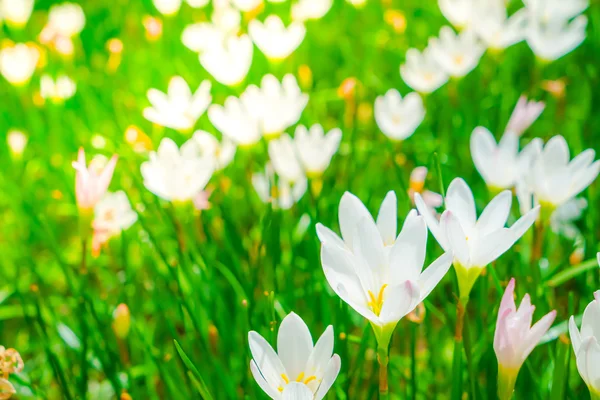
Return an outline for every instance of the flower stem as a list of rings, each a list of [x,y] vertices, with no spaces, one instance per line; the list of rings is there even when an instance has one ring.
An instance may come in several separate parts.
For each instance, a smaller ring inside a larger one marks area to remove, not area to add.
[[[592,388],[590,388],[590,392],[591,400],[600,400],[600,392],[598,392]]]
[[[512,397],[518,373],[518,369],[514,369],[506,368],[498,364],[498,396],[499,400],[510,400]]]
[[[469,298],[465,297],[459,299],[457,303],[457,315],[455,328],[453,360],[452,381],[452,391],[451,400],[461,400],[463,391],[462,386],[462,354],[464,345],[463,342],[463,337],[464,319]]]
[[[383,399],[387,400],[389,398],[388,379],[388,364],[389,360],[388,351],[388,347],[386,346],[384,347],[379,347],[378,350],[379,374],[379,399]]]

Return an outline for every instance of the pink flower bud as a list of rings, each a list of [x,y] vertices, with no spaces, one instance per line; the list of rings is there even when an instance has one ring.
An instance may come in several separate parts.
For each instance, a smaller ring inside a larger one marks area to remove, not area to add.
[[[109,162],[101,169],[88,168],[86,164],[84,148],[80,148],[77,161],[72,164],[76,171],[75,192],[76,192],[77,204],[80,210],[91,210],[106,192],[110,183],[117,161],[117,155],[113,155]]]

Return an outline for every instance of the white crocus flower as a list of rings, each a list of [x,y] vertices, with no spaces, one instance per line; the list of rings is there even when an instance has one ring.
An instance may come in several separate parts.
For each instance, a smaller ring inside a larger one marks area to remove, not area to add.
[[[525,35],[527,23],[527,14],[526,10],[521,9],[508,18],[506,6],[502,0],[487,0],[478,6],[476,16],[472,22],[472,27],[474,31],[485,44],[492,50],[503,50],[525,39]]]
[[[308,328],[302,319],[296,314],[292,312],[285,317],[281,323],[277,336],[277,353],[261,335],[254,331],[249,332],[248,338],[250,350],[253,358],[250,363],[252,375],[260,387],[271,399],[280,400],[319,400],[323,399],[333,384],[339,373],[341,362],[340,358],[337,354],[333,354],[334,340],[333,326],[329,325],[314,346],[312,337]]]
[[[448,81],[448,75],[434,59],[431,54],[430,50],[426,48],[421,54],[417,49],[410,48],[406,54],[406,62],[400,66],[400,74],[405,83],[413,89],[421,93],[427,94],[436,90]]]
[[[43,75],[40,84],[40,94],[42,98],[51,100],[56,103],[60,103],[67,99],[71,98],[76,92],[76,83],[66,75],[62,75],[54,79],[48,75]]]
[[[245,104],[251,115],[255,116],[259,121],[262,134],[267,137],[273,137],[277,136],[299,120],[302,112],[308,103],[308,95],[301,92],[295,77],[290,74],[286,74],[280,83],[275,76],[268,74],[262,78],[260,87],[253,85],[249,85],[241,96],[242,101]]]
[[[118,235],[124,230],[128,229],[136,222],[138,218],[137,214],[133,210],[125,192],[123,191],[118,191],[113,193],[107,192],[94,208],[94,218],[92,222],[93,233],[92,240],[92,250],[94,257],[99,254],[101,246],[111,238]]]
[[[594,296],[595,300],[588,304],[584,311],[581,327],[578,331],[573,315],[569,321],[569,329],[570,337],[576,358],[576,362],[578,370],[583,380],[587,386],[590,392],[592,400],[600,399],[600,291],[595,291]],[[600,254],[598,257],[600,263]]]
[[[231,3],[239,10],[243,12],[249,12],[254,10],[260,6],[262,3],[263,5],[263,0],[231,0]]]
[[[302,165],[306,174],[311,177],[318,177],[326,170],[339,147],[342,135],[342,131],[338,128],[331,129],[326,135],[323,128],[320,124],[316,124],[307,129],[304,125],[300,125],[295,129],[294,142],[298,158]]]
[[[274,172],[271,164],[266,164],[264,173],[255,173],[252,177],[252,183],[259,197],[263,202],[272,204],[273,208],[277,208],[285,210],[290,208],[301,199],[306,192],[308,187],[308,183],[306,177],[299,179],[295,182],[288,181],[281,177],[277,180],[277,186],[274,182]]]
[[[208,114],[211,123],[224,135],[240,146],[250,146],[261,140],[261,132],[259,128],[259,121],[256,117],[242,100],[230,95],[225,101],[223,106],[214,104],[209,107]]]
[[[439,8],[443,15],[451,24],[460,29],[468,27],[471,23],[473,11],[475,7],[475,0],[438,0]]]
[[[234,157],[236,149],[235,144],[225,136],[220,143],[211,133],[200,130],[194,133],[193,138],[196,142],[198,144],[201,157],[212,157],[215,161],[215,169],[219,170],[224,168],[231,163]]]
[[[295,145],[291,137],[286,133],[277,138],[270,141],[268,147],[269,156],[274,169],[278,176],[290,182],[295,182],[304,178],[305,174],[301,163],[297,156]]]
[[[68,39],[79,34],[83,29],[85,25],[85,15],[80,5],[73,3],[63,3],[61,4],[52,6],[49,12],[47,25],[44,28],[41,34],[43,36],[57,36]]]
[[[292,6],[292,19],[298,21],[303,21],[313,19],[319,19],[326,15],[331,8],[333,4],[333,0],[300,0]]]
[[[527,101],[526,96],[521,96],[518,101],[516,106],[512,113],[506,128],[505,132],[511,132],[517,135],[520,135],[533,124],[541,114],[545,108],[545,102]]]
[[[212,175],[214,168],[214,159],[210,157],[201,157],[199,147],[194,139],[190,139],[179,148],[170,138],[163,138],[157,151],[149,154],[150,159],[141,165],[141,171],[145,186],[149,191],[166,200],[176,202],[184,202],[192,200],[206,186]]]
[[[253,49],[253,45],[248,35],[243,35],[239,37],[235,36],[230,36],[223,41],[216,44],[200,54],[199,58],[201,64],[213,77],[216,80],[224,85],[233,86],[237,85],[243,81],[248,73],[252,62]]]
[[[171,16],[176,14],[179,10],[182,4],[182,0],[153,0],[153,4],[160,13],[166,16]]]
[[[273,60],[281,60],[286,58],[300,45],[304,38],[306,31],[305,26],[300,22],[293,22],[286,28],[281,19],[276,15],[269,15],[263,23],[257,20],[250,21],[248,28],[249,35],[257,46],[266,57]]]
[[[376,222],[359,198],[347,192],[342,197],[339,207],[339,220],[341,239],[333,231],[317,223],[317,232],[322,245],[321,250],[321,259],[326,279],[335,293],[357,312],[370,321],[378,342],[379,349],[387,349],[392,334],[399,320],[410,312],[425,299],[447,272],[452,262],[452,253],[446,253],[433,262],[428,268],[422,271],[426,255],[427,229],[424,218],[414,210],[409,213],[399,234],[397,234],[397,203],[395,193],[391,190],[383,200]]]
[[[16,27],[22,27],[26,25],[32,13],[34,4],[34,0],[0,0],[0,15],[10,24]]]
[[[454,77],[459,78],[465,76],[477,66],[482,55],[485,49],[477,39],[472,30],[466,30],[457,35],[448,25],[441,28],[439,38],[431,38],[429,41],[429,47],[433,57],[445,72]]]
[[[225,33],[221,31],[218,27],[211,23],[207,22],[202,22],[200,23],[192,24],[185,27],[182,33],[182,37],[181,38],[184,45],[192,51],[200,53],[218,44],[222,43],[225,39]]]
[[[415,194],[415,202],[420,214],[424,216],[430,230],[440,245],[447,251],[454,251],[454,266],[457,274],[461,299],[467,298],[478,276],[484,268],[508,250],[530,227],[535,221],[539,213],[539,207],[535,208],[522,217],[509,228],[505,227],[510,211],[512,200],[512,193],[507,190],[502,192],[492,199],[478,218],[472,191],[463,179],[457,178],[451,182],[445,197],[445,210],[439,222],[419,194]]]
[[[399,141],[410,137],[421,123],[425,116],[425,111],[421,97],[418,93],[410,93],[403,98],[396,89],[389,89],[384,96],[378,96],[375,101],[374,109],[375,117],[378,126],[381,130],[388,138]]]
[[[566,19],[546,23],[534,18],[530,18],[529,24],[527,30],[527,35],[526,39],[529,46],[537,57],[546,61],[553,61],[558,59],[572,51],[580,45],[586,37],[587,17],[582,15],[571,21]]]
[[[188,131],[192,129],[198,119],[207,109],[212,99],[210,92],[211,86],[211,82],[207,80],[203,81],[193,95],[191,89],[183,78],[179,76],[175,76],[170,80],[167,94],[153,88],[148,90],[147,96],[152,106],[144,109],[143,114],[146,119],[156,124],[182,131]]]
[[[40,55],[37,48],[23,43],[19,43],[11,47],[6,47],[0,50],[0,71],[7,81],[12,84],[18,86],[24,85],[29,82],[35,70]]]

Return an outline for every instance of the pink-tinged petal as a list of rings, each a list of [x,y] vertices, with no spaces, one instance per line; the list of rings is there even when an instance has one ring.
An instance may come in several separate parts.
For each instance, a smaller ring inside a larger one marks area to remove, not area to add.
[[[497,358],[500,364],[507,367],[512,366],[515,362],[515,350],[511,340],[511,335],[509,328],[508,320],[513,311],[509,309],[505,309],[503,313],[499,312],[495,331],[493,347]]]
[[[540,341],[542,337],[549,329],[553,323],[556,317],[556,310],[553,310],[540,319],[537,323],[533,325],[527,334],[521,346],[522,350],[522,359],[525,360]]]
[[[97,185],[98,201],[102,197],[107,190],[110,184],[117,162],[118,157],[115,153],[111,158],[100,174]]]
[[[384,325],[398,321],[407,314],[411,312],[418,305],[420,298],[420,293],[418,285],[415,282],[407,281],[402,284],[386,288],[384,294],[384,301],[379,318],[380,322]]]
[[[315,395],[314,400],[320,400],[324,398],[326,394],[332,386],[339,373],[341,366],[341,360],[338,354],[334,354],[331,358],[328,363],[320,385]]]
[[[516,311],[516,305],[514,299],[515,278],[511,278],[508,284],[502,297],[498,314],[498,318],[500,318],[500,315],[504,315],[507,310]]]

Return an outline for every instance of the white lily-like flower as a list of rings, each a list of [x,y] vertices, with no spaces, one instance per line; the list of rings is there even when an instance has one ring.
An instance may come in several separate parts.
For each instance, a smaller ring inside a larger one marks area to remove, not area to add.
[[[453,77],[459,78],[465,76],[477,66],[481,57],[484,53],[485,49],[478,40],[473,31],[469,29],[457,34],[448,26],[441,27],[439,38],[430,38],[429,42],[429,46],[432,56],[446,73]]]
[[[0,71],[7,81],[12,84],[18,86],[22,86],[29,82],[35,70],[40,55],[38,50],[36,47],[23,43],[19,43],[11,47],[6,47],[0,50]]]
[[[144,109],[143,114],[146,119],[156,124],[182,131],[188,131],[192,129],[198,119],[207,109],[212,99],[210,92],[211,86],[211,82],[206,80],[201,83],[196,92],[192,94],[191,89],[183,78],[179,76],[174,76],[169,83],[168,92],[164,93],[154,88],[148,90],[147,96],[152,106]]]
[[[400,93],[395,89],[389,89],[384,96],[378,96],[375,101],[374,109],[375,117],[378,126],[381,130],[388,138],[399,141],[406,139],[412,135],[423,120],[425,116],[425,111],[422,100],[419,94],[414,92],[407,95],[403,99]]]
[[[249,85],[241,96],[241,100],[245,104],[251,115],[258,119],[260,128],[263,135],[267,137],[272,137],[277,136],[299,120],[302,112],[308,103],[308,94],[302,93],[295,77],[290,74],[286,74],[280,83],[275,76],[268,74],[262,78],[260,87],[253,85]]]
[[[92,222],[93,233],[92,240],[92,252],[94,256],[98,256],[102,245],[111,238],[118,235],[124,230],[128,229],[137,221],[138,217],[136,213],[132,208],[125,191],[118,191],[116,192],[107,192],[94,208],[94,218]]]
[[[208,116],[211,122],[222,134],[230,139],[239,146],[250,146],[261,140],[261,131],[259,128],[259,121],[251,110],[244,101],[230,95],[225,101],[223,106],[214,104],[209,107],[208,112]]]
[[[237,85],[243,81],[248,73],[252,62],[253,50],[253,45],[248,35],[243,35],[239,37],[235,36],[230,36],[201,53],[199,57],[201,65],[219,82],[225,85],[232,86]]]
[[[421,53],[417,50],[411,47],[406,54],[406,62],[400,66],[400,74],[405,83],[413,89],[421,93],[427,94],[436,90],[448,81],[448,75],[432,56],[431,51],[427,48]]]
[[[248,12],[252,11],[256,9],[262,4],[263,4],[263,0],[231,0],[231,3],[239,10],[243,12]]]
[[[300,0],[292,6],[292,19],[298,21],[314,20],[319,19],[326,15],[331,8],[333,4],[333,0]]]
[[[557,20],[549,22],[544,22],[534,18],[530,18],[527,33],[526,39],[529,46],[537,57],[546,61],[554,61],[569,53],[579,46],[586,37],[587,17],[582,14],[571,21],[567,19]]]
[[[492,50],[503,50],[525,39],[528,13],[523,9],[508,17],[505,3],[501,0],[485,0],[476,6],[475,16],[470,23],[474,31],[485,44]]]
[[[199,146],[200,157],[212,157],[215,161],[215,170],[221,170],[230,164],[234,157],[236,149],[235,145],[231,140],[226,137],[223,138],[221,142],[210,133],[202,130],[199,130],[194,133],[193,138]]]
[[[572,344],[576,358],[577,368],[582,378],[590,391],[591,397],[594,400],[600,399],[600,291],[595,291],[594,296],[595,300],[588,304],[584,311],[581,326],[581,330],[578,330],[573,315],[569,321],[569,331]],[[600,264],[600,253],[598,257]]]
[[[270,141],[268,147],[269,156],[274,170],[278,176],[290,182],[295,182],[304,178],[305,174],[301,163],[297,156],[295,145],[291,137],[286,133],[277,138]]]
[[[56,103],[60,103],[67,99],[71,98],[76,93],[76,84],[72,79],[65,75],[58,76],[55,81],[50,75],[46,74],[42,76],[40,84],[40,94],[42,98],[51,100]]]
[[[447,272],[452,262],[452,253],[446,253],[433,262],[428,268],[422,271],[426,253],[427,229],[424,218],[414,210],[409,213],[399,234],[397,236],[397,203],[395,193],[391,190],[383,200],[376,222],[359,198],[347,192],[342,197],[339,207],[339,219],[341,238],[332,231],[319,223],[317,227],[317,232],[322,245],[321,250],[321,259],[326,279],[335,293],[357,312],[370,321],[375,333],[380,349],[387,349],[393,331],[399,320],[411,311],[426,298]]]
[[[238,33],[240,29],[241,20],[241,16],[240,12],[229,4],[228,0],[221,5],[217,6],[215,1],[213,4],[214,9],[211,18],[211,20],[216,27],[227,35],[234,35]]]
[[[0,16],[10,24],[15,27],[22,27],[26,25],[32,13],[34,4],[34,0],[0,0]]]
[[[160,13],[166,16],[171,16],[176,14],[179,10],[182,4],[182,0],[153,0],[153,4]]]
[[[470,26],[472,19],[475,6],[477,0],[438,0],[438,5],[444,17],[454,26],[459,29],[462,29]]]
[[[304,24],[300,22],[292,22],[287,28],[283,23],[281,19],[276,15],[269,15],[263,23],[257,20],[250,21],[248,28],[249,35],[257,46],[266,57],[273,60],[281,60],[287,58],[303,41],[306,31]]]
[[[252,177],[252,183],[260,199],[265,203],[271,203],[273,207],[285,210],[289,209],[303,197],[307,190],[308,184],[306,177],[301,178],[293,182],[288,181],[280,176],[275,186],[274,173],[272,165],[268,163],[265,167],[264,173],[255,173]]]
[[[511,132],[517,135],[520,135],[533,124],[541,114],[545,108],[545,102],[528,101],[525,96],[521,96],[518,101],[516,106],[512,113],[506,128],[504,132]]]
[[[214,172],[214,157],[202,157],[198,143],[192,138],[182,145],[180,150],[174,141],[168,138],[163,138],[157,150],[149,153],[149,161],[142,163],[141,170],[145,187],[151,192],[167,201],[180,202],[191,201],[206,185]]]
[[[277,336],[277,353],[261,335],[254,331],[249,332],[248,338],[252,359],[250,363],[250,368],[254,378],[260,387],[271,399],[280,400],[299,400],[303,399],[316,400],[322,400],[333,384],[339,373],[341,362],[340,358],[337,354],[333,354],[334,340],[333,326],[329,325],[314,346],[312,337],[308,328],[302,319],[296,314],[292,312],[285,317],[281,323]]]
[[[85,15],[81,6],[75,3],[67,3],[51,6],[48,17],[48,22],[41,32],[40,37],[43,43],[54,41],[66,40],[70,42],[71,38],[79,34],[83,29],[85,25]]]
[[[294,142],[298,158],[306,174],[311,177],[318,177],[326,170],[330,163],[332,158],[338,150],[341,141],[342,131],[338,128],[331,129],[326,135],[323,128],[320,124],[316,124],[307,129],[304,125],[300,125],[295,129]]]
[[[509,228],[505,227],[510,211],[512,200],[512,193],[507,190],[502,192],[492,199],[478,218],[476,212],[475,201],[471,190],[463,179],[457,177],[450,184],[445,197],[445,210],[439,222],[434,216],[419,194],[415,194],[415,201],[418,211],[424,218],[430,230],[443,249],[454,253],[454,259],[453,263],[458,277],[460,297],[467,298],[478,276],[484,268],[508,250],[516,241],[522,237],[535,221],[539,213],[539,207],[535,208],[522,217]]]
[[[206,50],[208,50],[216,44],[219,45],[225,40],[225,33],[212,23],[208,22],[201,22],[199,23],[189,25],[184,28],[181,39],[183,44],[192,51],[200,53]]]

